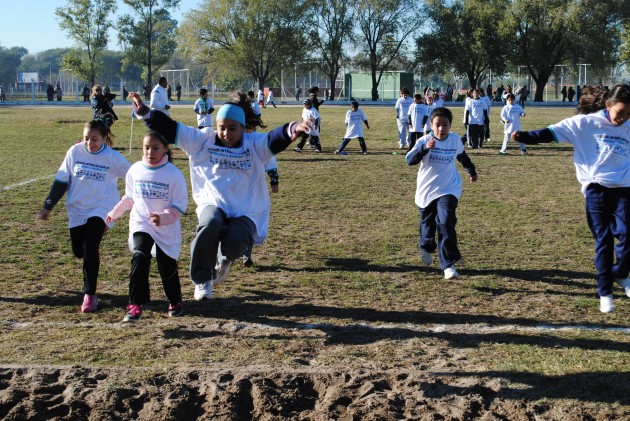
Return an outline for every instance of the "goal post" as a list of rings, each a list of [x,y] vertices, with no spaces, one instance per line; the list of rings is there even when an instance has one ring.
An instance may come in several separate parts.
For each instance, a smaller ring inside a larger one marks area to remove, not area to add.
[[[182,86],[182,97],[189,97],[195,94],[196,89],[190,78],[190,74],[189,69],[173,69],[171,70],[160,70],[160,76],[166,77],[168,84],[170,84],[174,96],[175,94],[175,89],[178,83]]]

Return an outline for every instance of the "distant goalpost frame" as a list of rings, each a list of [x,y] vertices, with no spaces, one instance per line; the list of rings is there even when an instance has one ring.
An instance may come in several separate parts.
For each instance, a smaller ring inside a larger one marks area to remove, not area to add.
[[[196,89],[190,78],[190,74],[189,69],[173,69],[171,70],[160,70],[160,76],[166,77],[167,81],[171,86],[172,91],[172,95],[176,97],[176,92],[175,90],[178,82],[182,87],[182,96],[189,97],[191,92],[195,92]]]

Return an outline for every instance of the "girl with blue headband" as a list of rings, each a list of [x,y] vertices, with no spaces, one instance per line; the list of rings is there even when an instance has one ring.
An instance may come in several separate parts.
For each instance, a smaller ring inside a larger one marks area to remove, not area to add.
[[[261,244],[266,237],[269,223],[270,200],[266,185],[264,165],[276,154],[284,150],[295,140],[311,129],[306,123],[290,122],[267,133],[246,133],[245,128],[258,126],[261,118],[254,113],[245,93],[237,92],[232,94],[231,101],[221,106],[216,116],[216,130],[205,128],[201,130],[178,123],[162,113],[148,110],[137,93],[130,94],[135,113],[151,129],[155,130],[186,153],[189,158],[193,198],[197,206],[196,210],[199,221],[191,248],[190,276],[195,286],[194,298],[198,300],[211,299],[213,287],[226,278],[233,260],[240,258],[254,244]]]

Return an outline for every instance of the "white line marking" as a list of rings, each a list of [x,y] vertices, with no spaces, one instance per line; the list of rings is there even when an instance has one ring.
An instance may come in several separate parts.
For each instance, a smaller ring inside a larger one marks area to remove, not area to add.
[[[18,187],[35,182],[50,178],[55,176],[55,174],[45,176],[20,182],[12,185],[2,187],[1,191],[7,191],[12,189],[16,187]]]
[[[373,325],[357,323],[346,325],[340,325],[327,323],[305,324],[290,322],[285,323],[280,321],[274,324],[267,324],[240,322],[217,322],[201,323],[197,321],[191,322],[191,328],[196,328],[200,331],[214,330],[224,332],[228,334],[245,333],[254,333],[258,334],[262,331],[275,331],[283,329],[297,331],[319,330],[323,333],[332,330],[338,331],[342,329],[360,330],[365,329],[377,331],[383,329],[405,329],[420,332],[442,333],[441,332],[478,334],[517,331],[541,332],[580,331],[604,331],[630,334],[630,327],[614,326],[557,325],[559,326],[543,325],[526,326],[522,325],[503,325],[491,326],[483,324],[422,325],[414,324],[387,324]],[[65,328],[69,327],[108,328],[118,329],[130,325],[120,322],[115,323],[97,322],[18,322],[5,320],[0,323],[5,327],[15,329],[27,329],[33,327],[39,328],[43,326]],[[171,324],[163,324],[162,327],[167,327]]]

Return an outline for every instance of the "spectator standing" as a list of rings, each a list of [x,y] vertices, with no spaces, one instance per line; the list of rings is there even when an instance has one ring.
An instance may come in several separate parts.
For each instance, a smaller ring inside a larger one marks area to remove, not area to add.
[[[89,101],[90,93],[90,89],[87,84],[85,85],[84,85],[82,93],[83,95],[84,102],[88,102]]]
[[[567,90],[566,86],[563,86],[561,90],[562,102],[565,102],[567,98]]]
[[[177,83],[176,88],[176,93],[177,101],[180,101],[181,99],[182,87],[180,83]]]
[[[151,92],[150,103],[150,108],[158,110],[166,114],[166,115],[170,115],[168,111],[170,109],[169,100],[170,95],[168,95],[167,91],[167,87],[171,87],[169,86],[166,77],[160,77],[157,84]]]

